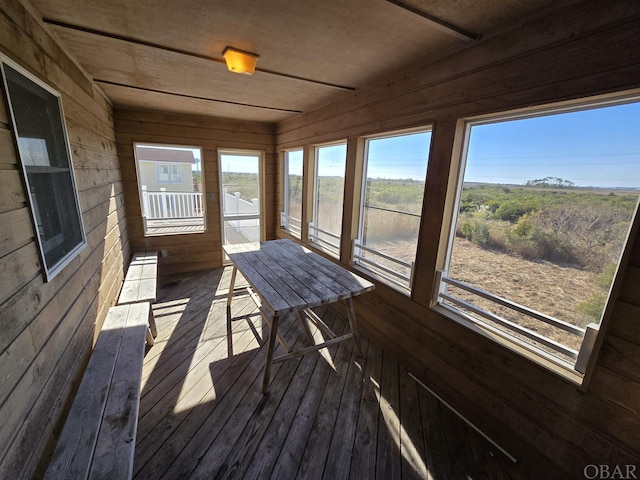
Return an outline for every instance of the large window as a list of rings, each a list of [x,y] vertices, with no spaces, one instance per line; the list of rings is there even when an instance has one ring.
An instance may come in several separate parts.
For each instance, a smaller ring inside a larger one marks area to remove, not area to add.
[[[201,167],[202,161],[202,148],[194,146],[142,144],[134,144],[144,232],[146,236],[157,236],[205,232],[206,218],[203,175]]]
[[[346,143],[339,143],[335,144],[325,145],[315,147],[314,178],[313,220],[309,227],[309,240],[322,248],[327,252],[337,257],[340,251],[340,238],[342,227],[343,205],[346,161]]]
[[[40,82],[4,62],[2,68],[5,88],[9,105],[30,204],[46,278],[50,281],[86,244],[85,235],[77,195],[71,158],[59,94]]]
[[[301,235],[302,203],[303,160],[303,149],[295,149],[284,151],[284,164],[283,172],[284,186],[283,211],[281,214],[281,226],[286,230],[299,239]]]
[[[431,131],[424,130],[403,132],[367,138],[365,142],[365,154],[363,174],[363,189],[358,238],[355,243],[354,260],[360,267],[369,270],[386,283],[405,292],[409,292],[412,284],[413,264],[415,259],[431,138]]]
[[[496,338],[529,351],[570,371],[584,372],[584,360],[591,346],[583,338],[593,339],[608,301],[609,293],[636,209],[640,192],[640,102],[582,106],[578,109],[548,111],[529,116],[495,118],[467,123],[466,143],[448,256],[436,294],[436,301],[444,308]]]

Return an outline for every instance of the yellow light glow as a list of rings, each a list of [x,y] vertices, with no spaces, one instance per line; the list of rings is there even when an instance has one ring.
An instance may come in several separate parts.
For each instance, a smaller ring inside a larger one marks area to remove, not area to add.
[[[230,47],[226,47],[223,52],[223,56],[227,65],[228,70],[232,72],[246,74],[250,75],[254,73],[257,61],[259,57],[257,54],[247,52]]]

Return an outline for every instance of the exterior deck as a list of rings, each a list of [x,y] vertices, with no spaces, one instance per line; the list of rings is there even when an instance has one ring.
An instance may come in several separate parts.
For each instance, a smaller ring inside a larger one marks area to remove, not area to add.
[[[146,226],[146,235],[151,236],[160,236],[170,234],[192,233],[203,232],[205,228],[204,223],[204,219],[200,218],[190,218],[188,219],[177,219],[155,220],[148,220]]]
[[[230,268],[171,277],[167,279],[154,308],[159,333],[154,346],[146,353],[134,470],[136,478],[285,478],[339,478],[388,479],[392,478],[453,479],[457,478],[528,479],[529,475],[416,382],[395,359],[363,339],[364,357],[358,357],[351,341],[273,366],[270,394],[263,396],[260,391],[265,355],[263,322],[249,297],[238,296],[233,302],[233,316],[246,316],[228,326],[225,311]],[[306,338],[299,323],[289,316],[282,324],[281,332],[289,343],[303,346]],[[338,334],[348,328],[348,321],[330,307],[317,312]]]

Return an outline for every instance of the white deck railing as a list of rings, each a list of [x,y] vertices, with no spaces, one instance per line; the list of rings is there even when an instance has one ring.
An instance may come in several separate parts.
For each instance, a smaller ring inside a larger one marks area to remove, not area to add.
[[[200,192],[169,192],[165,191],[155,192],[150,192],[143,186],[142,192],[143,216],[148,220],[174,219],[203,218],[204,214],[203,201],[203,194]]]
[[[233,244],[249,242],[259,242],[261,233],[260,222],[261,217],[259,199],[254,198],[249,202],[241,198],[241,192],[228,193],[227,189],[223,187],[223,224],[225,239],[225,244]]]

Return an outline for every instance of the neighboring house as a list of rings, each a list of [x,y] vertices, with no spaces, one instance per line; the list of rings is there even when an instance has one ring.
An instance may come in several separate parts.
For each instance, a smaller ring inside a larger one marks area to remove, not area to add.
[[[140,147],[137,149],[138,157],[138,166],[141,185],[146,186],[148,192],[156,192],[163,188],[170,192],[194,192],[194,187],[192,169],[192,165],[196,162],[192,151],[147,147]]]

